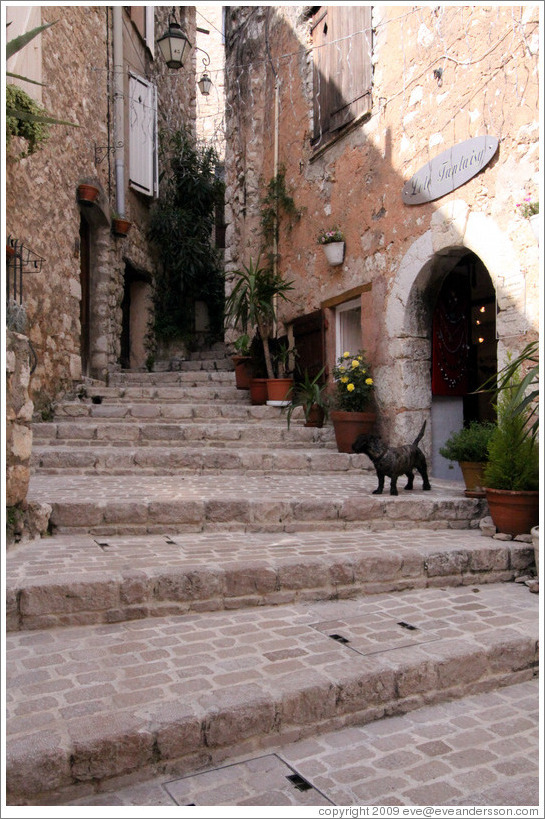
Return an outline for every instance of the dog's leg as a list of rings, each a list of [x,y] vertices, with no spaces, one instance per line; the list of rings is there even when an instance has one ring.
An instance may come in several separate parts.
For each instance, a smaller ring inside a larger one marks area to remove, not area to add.
[[[390,495],[398,496],[397,483],[397,475],[393,475],[391,478],[390,483]]]
[[[384,475],[382,474],[378,474],[378,481],[379,481],[377,489],[373,491],[373,494],[382,494],[384,485]]]
[[[405,473],[407,477],[408,480],[406,486],[403,488],[406,490],[412,490],[413,488],[414,475],[412,471],[410,471]]]
[[[426,466],[421,466],[423,467],[419,469],[423,482],[423,489],[424,491],[431,490],[431,486],[428,477]]]

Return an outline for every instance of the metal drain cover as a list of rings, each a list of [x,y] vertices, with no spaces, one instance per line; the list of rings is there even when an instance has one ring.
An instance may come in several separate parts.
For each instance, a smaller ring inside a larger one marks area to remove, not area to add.
[[[285,805],[314,806],[334,804],[275,754],[271,754],[186,777],[168,782],[163,786],[179,806],[232,806],[236,805],[261,806],[280,806]]]
[[[320,622],[312,625],[314,629],[343,645],[348,649],[363,655],[381,653],[395,649],[418,645],[439,639],[439,635],[427,629],[422,629],[411,623],[391,615],[378,612],[374,612],[370,614],[357,617]]]

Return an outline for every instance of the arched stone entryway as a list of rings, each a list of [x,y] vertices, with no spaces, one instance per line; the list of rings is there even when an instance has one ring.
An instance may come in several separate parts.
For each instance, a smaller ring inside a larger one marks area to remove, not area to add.
[[[378,401],[388,415],[387,425],[390,440],[394,443],[410,441],[425,418],[428,422],[424,444],[431,461],[440,444],[433,432],[431,374],[432,334],[432,315],[440,288],[448,273],[470,252],[478,258],[490,277],[496,300],[497,363],[499,368],[505,363],[511,337],[524,334],[528,328],[525,315],[525,283],[513,247],[494,220],[479,212],[472,212],[464,201],[458,200],[442,206],[432,216],[429,229],[412,244],[402,260],[386,304],[384,350],[384,364],[375,368]]]

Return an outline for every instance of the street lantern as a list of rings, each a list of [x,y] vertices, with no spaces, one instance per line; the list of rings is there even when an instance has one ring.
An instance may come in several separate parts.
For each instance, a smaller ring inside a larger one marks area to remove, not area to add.
[[[212,85],[212,81],[209,75],[205,71],[201,77],[197,84],[198,84],[201,94],[206,96],[210,94],[210,90]]]
[[[183,66],[186,53],[192,46],[177,20],[175,14],[174,6],[169,17],[168,29],[157,42],[168,67],[172,69],[179,69]]]

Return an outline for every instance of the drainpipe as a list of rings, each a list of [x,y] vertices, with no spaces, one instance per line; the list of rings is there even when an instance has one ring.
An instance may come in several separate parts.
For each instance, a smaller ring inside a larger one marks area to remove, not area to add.
[[[120,216],[125,216],[125,178],[124,155],[124,90],[123,83],[124,79],[123,60],[123,22],[122,18],[123,10],[122,6],[114,5],[113,10],[113,59],[114,115],[115,169],[116,191],[116,210]]]

